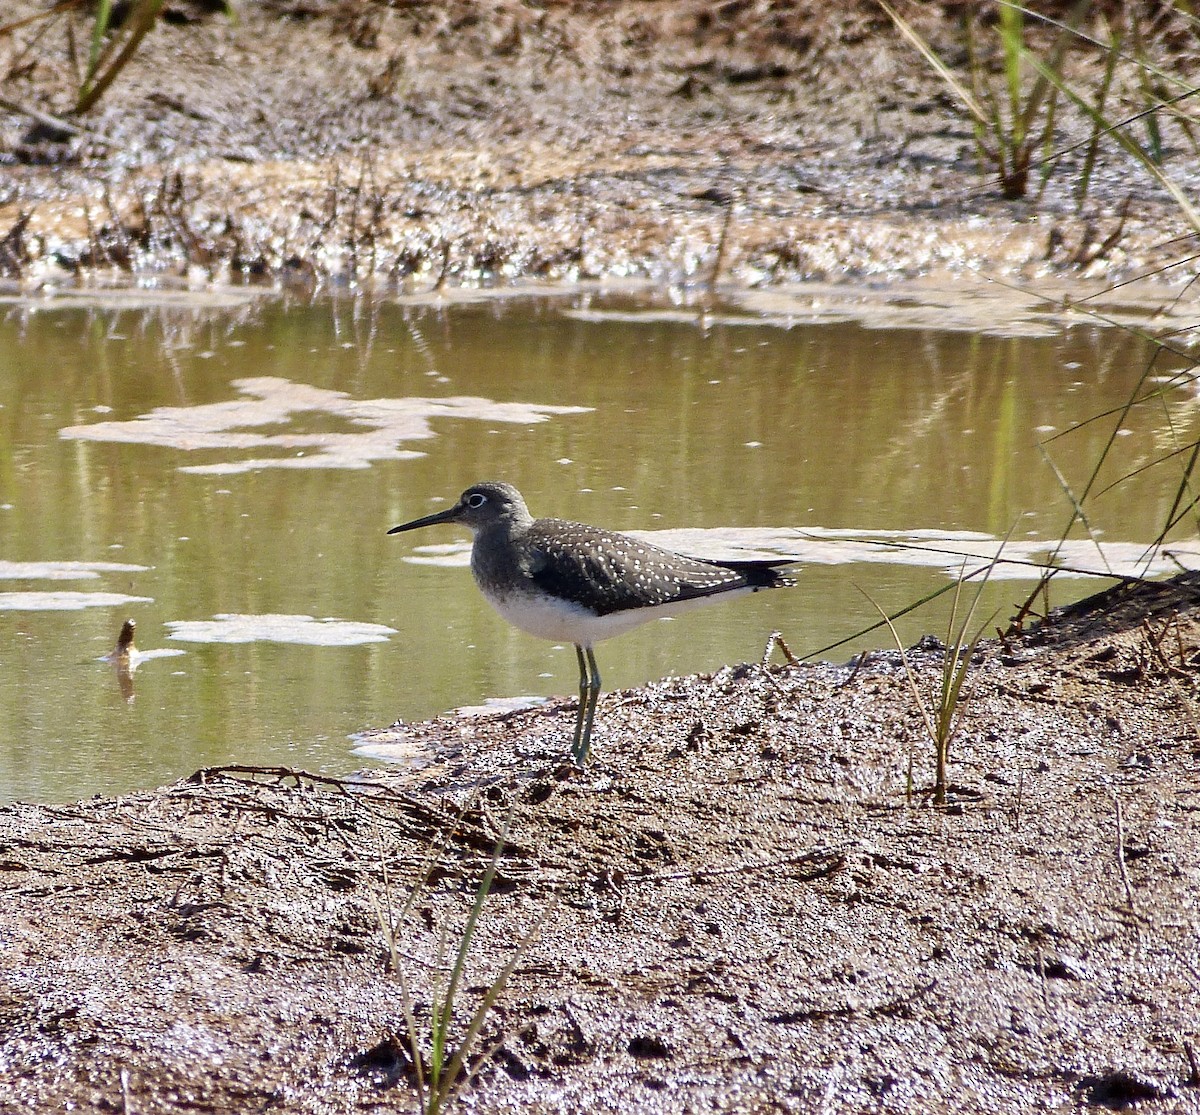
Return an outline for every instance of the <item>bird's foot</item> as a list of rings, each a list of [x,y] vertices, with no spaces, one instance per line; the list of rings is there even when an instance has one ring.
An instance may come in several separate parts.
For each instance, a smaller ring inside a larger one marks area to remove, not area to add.
[[[565,781],[582,773],[584,768],[572,759],[563,758],[553,770],[552,775],[557,781]]]

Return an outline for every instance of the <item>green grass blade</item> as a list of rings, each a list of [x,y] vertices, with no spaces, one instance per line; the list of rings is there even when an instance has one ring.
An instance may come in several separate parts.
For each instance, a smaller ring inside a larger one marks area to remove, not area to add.
[[[974,22],[968,13],[963,20],[963,24],[972,94],[982,107],[990,97],[990,90],[984,86],[981,77],[985,68],[980,55],[974,31]],[[999,119],[995,115],[995,104],[989,104],[993,119],[987,123],[970,113],[973,134],[977,153],[994,163],[1000,163],[1000,155],[994,143],[989,142],[989,130],[998,134]]]
[[[424,1073],[423,1056],[419,1040],[413,997],[402,969],[396,969],[396,974],[401,987],[402,1010],[408,1032],[408,1041],[419,1105],[422,1110],[426,1110],[428,1106],[428,1092]]]
[[[924,596],[894,613],[882,615],[881,620],[835,642],[801,656],[802,660],[822,656],[848,643],[865,636],[886,626],[890,627],[893,621],[916,610],[953,589],[953,584],[947,584],[928,593]],[[878,609],[878,605],[872,600],[872,605]]]
[[[964,688],[975,652],[984,633],[995,618],[995,612],[979,625],[973,636],[968,636],[983,593],[1015,529],[1015,523],[1001,542],[995,554],[984,568],[967,613],[960,625],[957,620],[962,588],[968,578],[965,563],[961,567],[947,628],[947,636],[942,665],[942,683],[938,713],[938,733],[935,741],[937,753],[937,776],[935,784],[935,802],[944,803],[947,769],[949,764],[951,745],[966,709],[967,697]]]
[[[1200,215],[1180,187],[1166,175],[1149,154],[1119,126],[1115,126],[1105,120],[1057,74],[1035,57],[1030,56],[1030,63],[1059,88],[1061,92],[1088,116],[1100,125],[1102,131],[1113,138],[1119,145],[1150,173],[1171,196],[1181,212],[1196,233],[1200,233]]]
[[[466,1057],[476,1041],[486,1018],[503,993],[510,977],[540,932],[546,920],[557,905],[558,897],[557,893],[517,944],[513,954],[497,976],[488,987],[471,1019],[466,1033],[447,1071],[446,1086],[451,1089],[462,1075]],[[468,1078],[475,1076],[473,1071]]]
[[[1010,123],[1011,145],[1015,150],[1023,147],[1028,115],[1022,109],[1021,87],[1024,17],[1020,9],[1002,3],[998,11],[998,32],[1001,45],[1004,79],[1008,95],[1008,112]]]
[[[929,735],[935,739],[937,732],[918,684],[906,651],[892,620],[879,604],[860,586],[854,585],[880,614],[882,618],[880,626],[886,625],[890,632],[901,656],[911,693]]]
[[[1022,104],[1020,78],[1024,62],[1033,56],[1025,45],[1025,9],[1020,5],[1001,1],[999,21],[1005,60],[1006,77],[1010,92],[1010,145],[1013,151],[1013,177],[1005,196],[1024,196],[1033,150],[1037,144],[1034,138],[1038,115],[1045,113],[1045,122],[1040,132],[1040,142],[1044,149],[1052,144],[1055,109],[1058,93],[1054,84],[1040,71]],[[1060,74],[1067,51],[1075,37],[1075,31],[1092,5],[1092,0],[1077,0],[1055,40],[1044,66]],[[1042,159],[1042,181],[1043,189],[1052,162],[1048,159]]]
[[[110,64],[99,75],[90,75],[84,84],[73,110],[76,115],[86,112],[96,103],[128,63],[136,52],[146,34],[154,27],[166,0],[141,0],[128,18],[130,27],[125,43]]]
[[[384,910],[376,909],[376,914],[385,935],[392,970],[400,984],[402,1008],[407,1029],[409,1051],[413,1067],[419,1104],[423,1111],[426,1106],[426,1094],[423,1067],[423,1057],[417,1035],[414,1002],[404,971],[399,962],[397,939],[399,920],[395,914],[386,856],[380,843],[380,860],[384,889]],[[418,890],[414,886],[402,910],[400,917],[411,907]],[[426,870],[424,881],[428,880],[430,871]]]
[[[1074,522],[1079,521],[1084,527],[1107,571],[1111,574],[1112,570],[1101,546],[1097,534],[1083,505],[1083,499],[1076,494],[1054,461],[1042,445],[1038,445],[1039,452],[1052,471],[1058,484],[1072,505],[1075,513],[1051,555],[1052,562],[1060,551]]]
[[[1040,134],[1041,157],[1038,164],[1039,174],[1039,185],[1037,199],[1039,205],[1057,161],[1054,155],[1053,144],[1057,122],[1058,95],[1056,90],[1047,103],[1044,124]]]
[[[1068,31],[1078,42],[1088,44],[1107,54],[1111,48],[1110,44],[1086,32],[1079,27],[1072,27],[1068,21],[1059,20],[1029,7],[1013,4],[1019,7],[1028,18],[1037,20],[1045,25]],[[1154,76],[1167,83],[1189,89],[1193,88],[1190,81],[1184,77],[1163,69],[1147,59],[1146,62]],[[1143,64],[1137,57],[1118,48],[1116,53],[1119,59],[1137,66]]]
[[[502,844],[498,843],[492,857],[479,885],[456,951],[455,961],[446,994],[446,1009],[447,1019],[457,994],[478,921],[498,867],[499,858],[502,853]]]
[[[111,0],[99,0],[93,21],[89,50],[88,61],[83,82],[80,91],[81,98],[91,87],[101,60],[105,37],[107,36],[111,20]]]
[[[447,835],[443,831],[430,843],[428,852],[417,875],[418,882],[410,888],[408,896],[397,915],[394,911],[390,880],[385,852],[380,843],[380,857],[387,921],[383,923],[383,915],[376,909],[387,940],[392,968],[401,986],[401,999],[419,1104],[422,1111],[429,1112],[433,1096],[432,1085],[427,1086],[424,1058],[416,1020],[415,1001],[403,968],[400,964],[397,943],[398,925],[409,915],[419,896],[427,888],[434,869],[447,845]],[[442,970],[446,946],[444,927],[439,942],[435,972]],[[431,1000],[431,1011],[435,1023],[439,1015],[439,995],[436,975]],[[465,803],[459,810],[449,829],[455,828],[460,824],[467,809]],[[431,1036],[431,1067],[433,1063],[433,1047],[437,1045],[437,1035],[435,1031]]]
[[[430,1102],[426,1110],[432,1112],[436,1110],[435,1101],[440,1091],[448,1032],[453,1019],[453,999],[442,985],[441,978],[449,945],[448,928],[444,923],[439,931],[435,980],[431,992],[430,1054],[428,1075],[430,1094]]]
[[[988,126],[988,118],[982,107],[971,93],[959,80],[937,55],[932,48],[898,12],[885,0],[876,0],[901,33],[921,54],[939,76],[962,102],[972,116],[984,126]]]
[[[937,753],[939,770],[943,773],[949,750],[949,744],[953,729],[957,695],[961,688],[961,680],[955,685],[955,678],[965,676],[962,666],[958,639],[961,638],[961,630],[956,636],[955,629],[966,569],[965,561],[955,581],[955,590],[952,598],[942,661],[941,680],[934,738]],[[940,772],[938,780],[940,786],[943,777]]]
[[[1100,121],[1104,119],[1104,110],[1115,72],[1118,53],[1115,46],[1107,52],[1103,75],[1097,91],[1093,114],[1091,118],[1092,127],[1085,154],[1083,166],[1078,179],[1076,198],[1078,207],[1085,203],[1088,194],[1098,152],[1101,133]],[[1114,38],[1114,44],[1120,41],[1119,36]]]
[[[1141,29],[1141,19],[1138,13],[1138,9],[1135,4],[1131,10],[1133,48],[1136,57],[1140,91],[1148,109],[1145,119],[1148,153],[1155,164],[1161,165],[1163,161],[1163,147],[1161,133],[1158,122],[1158,111],[1161,107],[1161,101],[1152,86],[1148,66],[1148,57]]]
[[[1196,506],[1197,498],[1185,499],[1191,491],[1191,477],[1195,475],[1198,462],[1200,458],[1200,441],[1192,445],[1192,451],[1183,472],[1182,479],[1175,492],[1170,510],[1164,520],[1163,525],[1153,544],[1155,550],[1164,543],[1169,533]]]
[[[1141,465],[1124,473],[1103,488],[1096,492],[1096,499],[1124,483],[1152,469],[1160,466],[1185,454],[1189,454],[1195,451],[1200,442],[1192,442],[1176,447],[1169,452],[1161,454]]]

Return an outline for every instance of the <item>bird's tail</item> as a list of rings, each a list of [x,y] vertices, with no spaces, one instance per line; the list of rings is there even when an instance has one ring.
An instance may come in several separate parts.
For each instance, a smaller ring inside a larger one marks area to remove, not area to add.
[[[780,567],[795,565],[794,561],[786,559],[776,560],[711,561],[707,563],[739,573],[743,576],[747,587],[757,589],[794,586],[797,582],[794,578],[780,571]]]

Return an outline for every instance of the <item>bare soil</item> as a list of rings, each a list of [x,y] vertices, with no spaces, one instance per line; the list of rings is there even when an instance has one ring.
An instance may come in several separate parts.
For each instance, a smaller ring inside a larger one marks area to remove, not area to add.
[[[475,1003],[510,960],[515,967],[474,1045],[460,1098],[478,1111],[1200,1111],[1200,580],[1189,574],[1167,585],[1118,589],[978,652],[944,806],[931,803],[932,748],[899,655],[881,652],[856,665],[743,666],[602,696],[593,761],[582,774],[563,767],[574,705],[392,728],[426,747],[430,766],[345,782],[289,771],[211,770],[164,789],[64,807],[24,804],[0,808],[0,1112],[413,1111],[412,1036],[428,1058],[430,1008],[499,838],[504,845],[456,1001],[452,1044],[461,1041]],[[67,114],[78,54],[87,48],[83,13],[0,38],[0,269],[19,290],[95,282],[391,283],[400,288],[637,276],[675,285],[885,281],[937,274],[1124,276],[1182,258],[1176,208],[1125,161],[1106,157],[1082,212],[1056,172],[1039,203],[1006,201],[977,169],[970,131],[938,83],[870,3],[695,1],[242,3],[233,24],[211,3],[168,0],[168,18],[89,117],[33,127],[27,110]],[[909,656],[929,694],[945,649],[928,639]],[[926,5],[925,31],[952,51],[951,5]],[[1195,175],[1170,135],[1172,169]],[[17,0],[4,19],[41,9]]]
[[[518,0],[243,0],[231,22],[217,0],[169,0],[164,19],[92,111],[71,117],[91,27],[87,10],[72,11],[0,36],[0,277],[25,290],[104,281],[206,284],[242,281],[320,289],[332,282],[410,289],[637,277],[675,286],[755,286],[808,281],[890,281],[974,273],[1029,282],[1051,274],[1123,280],[1158,267],[1175,277],[1191,230],[1166,192],[1115,145],[1102,145],[1084,204],[1075,195],[1089,152],[1090,120],[1064,103],[1058,113],[1057,160],[1042,192],[1035,170],[1028,200],[1004,200],[992,170],[981,168],[969,118],[873,0],[832,5],[805,0],[582,0],[535,3]],[[1186,23],[1160,13],[1140,26],[1146,49],[1172,73],[1196,73],[1200,47]],[[908,10],[952,65],[966,63],[960,4],[926,4]],[[1164,167],[1186,190],[1200,187],[1193,136],[1163,114]],[[1133,68],[1121,64],[1105,105],[1114,120],[1145,107]],[[1103,79],[1103,55],[1080,45],[1067,59],[1076,88],[1094,98]],[[986,28],[980,39],[988,82],[1000,89],[1000,59]],[[45,9],[34,0],[13,0],[5,20]],[[1125,27],[1124,4],[1105,4],[1111,27]],[[34,121],[29,112],[49,113],[66,126]],[[1042,5],[1062,17],[1070,3]]]
[[[392,955],[403,973],[426,1057],[433,982],[445,976],[484,871],[501,836],[504,845],[455,1004],[457,1042],[482,994],[511,960],[515,967],[468,1060],[477,1073],[460,1095],[476,1111],[946,1111],[1200,1110],[1200,913],[1199,574],[1169,584],[1117,589],[978,653],[944,807],[931,805],[932,752],[898,654],[878,653],[856,666],[739,666],[602,697],[594,760],[583,773],[564,766],[573,705],[408,727],[435,761],[423,770],[347,783],[288,771],[210,770],[162,790],[64,807],[17,805],[0,810],[0,1108],[6,1111],[301,1112],[415,1110],[410,1029]],[[929,639],[909,655],[927,691],[935,686],[943,650]]]

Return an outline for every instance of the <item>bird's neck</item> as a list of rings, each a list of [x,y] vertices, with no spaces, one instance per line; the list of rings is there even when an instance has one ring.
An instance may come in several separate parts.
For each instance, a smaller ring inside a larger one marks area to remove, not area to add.
[[[483,592],[489,596],[504,595],[506,590],[519,581],[522,551],[521,540],[527,528],[510,520],[499,520],[479,530],[475,535],[471,557],[471,568],[476,581]]]

